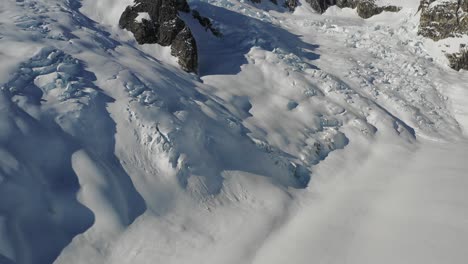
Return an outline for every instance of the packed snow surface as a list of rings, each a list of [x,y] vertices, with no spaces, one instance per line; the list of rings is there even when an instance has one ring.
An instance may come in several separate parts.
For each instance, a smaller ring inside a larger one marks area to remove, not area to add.
[[[199,75],[188,74],[179,69],[168,49],[153,45],[138,46],[131,34],[118,28],[119,16],[132,0],[2,0],[0,4],[0,201],[0,264],[95,263],[256,263],[466,263],[468,238],[468,107],[468,72],[451,70],[435,51],[437,45],[417,35],[419,0],[391,2],[404,8],[398,13],[385,12],[365,21],[350,9],[331,8],[323,15],[316,14],[304,4],[292,13],[267,1],[259,4],[232,0],[191,0],[191,7],[210,19],[223,36],[215,37],[188,14],[180,14],[193,31],[199,47]],[[143,12],[137,19],[149,19]]]

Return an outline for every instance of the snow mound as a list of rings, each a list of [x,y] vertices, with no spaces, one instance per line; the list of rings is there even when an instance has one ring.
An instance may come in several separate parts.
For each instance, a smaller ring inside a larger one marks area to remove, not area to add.
[[[48,263],[255,263],[286,262],[309,263],[311,259],[340,264],[345,259],[359,263],[368,257],[377,261],[400,261],[399,256],[414,256],[415,260],[439,260],[452,255],[455,263],[461,258],[467,236],[465,217],[466,165],[460,160],[466,153],[467,103],[466,72],[454,72],[436,63],[427,52],[429,46],[417,33],[416,1],[397,1],[404,7],[400,13],[386,13],[364,20],[345,10],[335,10],[319,15],[301,5],[293,14],[268,5],[232,0],[191,1],[191,6],[210,19],[223,35],[216,38],[191,17],[180,14],[200,43],[200,76],[186,73],[157,45],[140,46],[117,26],[118,18],[130,1],[25,0],[0,2],[0,206],[0,262],[23,264]],[[405,222],[401,215],[410,216],[411,222]],[[427,250],[427,241],[436,246]]]
[[[85,72],[82,62],[59,50],[50,47],[42,49],[39,53],[29,60],[21,64],[19,71],[11,78],[13,79],[0,88],[8,91],[12,96],[19,95],[24,95],[30,99],[37,102],[42,99],[63,101],[69,99],[95,95],[96,91],[93,84],[89,78],[90,72]]]

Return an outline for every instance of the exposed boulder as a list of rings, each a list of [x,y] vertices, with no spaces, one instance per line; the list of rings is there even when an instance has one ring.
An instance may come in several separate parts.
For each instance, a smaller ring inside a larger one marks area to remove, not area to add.
[[[324,13],[330,6],[333,6],[337,4],[337,1],[335,0],[306,0],[307,4],[308,2],[312,8],[316,11],[320,13]]]
[[[222,35],[221,31],[214,27],[213,23],[212,22],[209,18],[199,15],[201,14],[196,10],[192,10],[192,15],[206,31],[210,30],[214,36],[218,37],[222,37]]]
[[[421,0],[420,6],[421,16],[419,30],[419,34],[437,41],[452,37],[460,37],[464,35],[468,35],[468,0]],[[466,44],[462,44],[459,52],[448,54],[447,55],[450,67],[456,70],[464,69],[468,71],[468,49],[466,48]]]
[[[119,26],[132,32],[136,40],[140,44],[159,44],[163,46],[167,46],[171,45],[171,54],[178,58],[180,66],[185,70],[191,72],[196,72],[198,59],[196,42],[190,30],[183,20],[178,16],[178,12],[190,12],[190,8],[186,0],[135,0],[135,4],[126,8],[121,17],[119,22]]]
[[[461,34],[468,34],[468,0],[421,0],[420,8],[421,12],[421,17],[419,30],[419,34],[434,40],[444,39],[450,37],[455,37]]]
[[[262,2],[262,0],[249,0],[252,2],[258,4]],[[278,4],[277,0],[268,0],[271,2],[276,5]]]
[[[298,5],[298,0],[286,0],[284,4],[284,6],[290,10],[291,12],[295,10],[295,9]]]
[[[449,66],[457,71],[462,69],[467,70],[468,70],[468,48],[461,48],[459,53],[448,54],[447,57],[449,61]]]
[[[378,14],[379,14],[385,11],[390,12],[399,12],[401,9],[401,7],[394,6],[390,5],[380,6],[375,3],[375,1],[365,0],[363,1],[359,1],[356,6],[358,15],[361,17],[366,19]]]
[[[177,34],[175,38],[172,42],[171,49],[171,54],[179,58],[178,64],[184,69],[188,71],[194,71],[197,69],[198,63],[197,48],[195,40],[192,35],[188,27],[184,27],[184,29]]]
[[[329,7],[333,6],[337,6],[341,8],[351,8],[356,9],[359,16],[366,19],[378,14],[382,13],[384,11],[393,12],[397,12],[401,10],[401,8],[396,6],[388,5],[379,5],[373,0],[306,0],[306,2],[310,4],[311,7],[319,13],[324,13]],[[287,0],[286,5],[290,10],[294,10],[297,5],[297,0]]]

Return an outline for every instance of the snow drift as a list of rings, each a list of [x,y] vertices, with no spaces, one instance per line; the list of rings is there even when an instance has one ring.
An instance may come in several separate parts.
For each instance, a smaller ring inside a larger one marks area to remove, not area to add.
[[[332,263],[392,262],[438,263],[444,259],[461,264],[466,257],[463,247],[467,239],[465,180],[466,129],[468,125],[466,71],[455,72],[431,57],[427,41],[418,34],[417,1],[408,2],[399,13],[383,13],[365,21],[350,9],[329,8],[322,16],[301,5],[293,14],[280,5],[226,0],[190,1],[190,6],[209,18],[223,37],[214,36],[192,17],[180,13],[199,43],[199,76],[181,71],[167,49],[154,45],[138,45],[130,34],[117,26],[120,15],[132,1],[9,0],[0,2],[0,229],[0,263],[271,263],[325,261]]]

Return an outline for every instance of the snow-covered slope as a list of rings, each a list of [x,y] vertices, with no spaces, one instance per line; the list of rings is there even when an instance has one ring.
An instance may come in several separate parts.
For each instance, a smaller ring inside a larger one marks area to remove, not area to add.
[[[321,16],[304,5],[291,14],[284,8],[265,2],[257,4],[232,0],[190,0],[189,5],[211,20],[224,36],[220,39],[208,32],[191,16],[180,14],[190,26],[199,46],[199,76],[181,71],[168,49],[153,45],[137,45],[131,34],[117,27],[118,19],[130,0],[5,0],[0,3],[0,211],[0,263],[296,263],[324,262],[331,263],[439,263],[441,259],[451,259],[450,263],[462,263],[467,256],[463,249],[468,237],[467,211],[465,190],[468,184],[463,158],[468,152],[466,140],[468,125],[468,76],[466,71],[455,72],[429,56],[425,39],[417,35],[417,1],[406,1],[400,13],[383,13],[368,20],[360,19],[353,10],[330,8]]]

